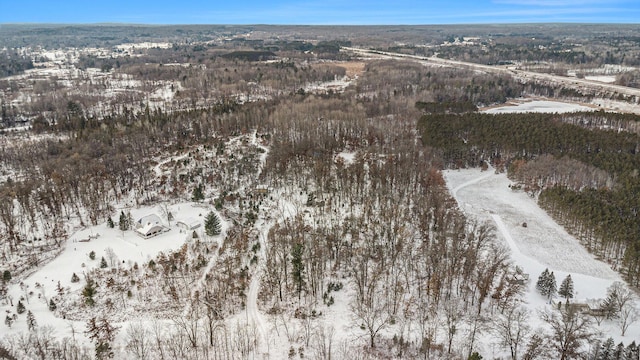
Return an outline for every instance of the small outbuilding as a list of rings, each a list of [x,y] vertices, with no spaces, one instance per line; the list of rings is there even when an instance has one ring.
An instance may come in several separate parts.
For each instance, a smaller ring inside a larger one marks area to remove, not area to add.
[[[195,218],[189,218],[178,220],[175,224],[180,228],[184,230],[194,230],[202,226],[202,222]]]

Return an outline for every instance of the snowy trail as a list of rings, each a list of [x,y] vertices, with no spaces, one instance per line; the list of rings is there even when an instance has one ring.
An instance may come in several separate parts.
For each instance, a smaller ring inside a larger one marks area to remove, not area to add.
[[[154,174],[158,177],[162,176],[162,172],[161,168],[163,164],[164,165],[172,161],[178,161],[183,159],[187,157],[189,153],[187,152],[185,153],[174,157],[170,157],[160,162],[156,165],[153,168]]]
[[[508,245],[511,250],[513,258],[516,258],[524,256],[519,249],[515,242],[513,238],[506,227],[500,215],[495,214],[491,214],[491,217],[494,221],[498,230],[506,240]]]
[[[219,257],[218,252],[214,252],[214,254],[209,260],[206,267],[203,272],[201,276],[191,291],[190,299],[194,299],[196,292],[201,293],[201,289],[202,290],[206,284],[206,278],[213,268],[217,262]],[[192,301],[187,301],[182,313],[182,317],[185,318],[187,317],[191,308]],[[225,236],[223,233],[220,237],[220,243],[218,248],[222,248],[224,245]]]
[[[259,337],[258,348],[262,347],[260,353],[266,353],[267,351],[262,346],[266,344],[267,336],[267,330],[268,326],[267,323],[258,309],[257,300],[263,269],[261,265],[253,276],[250,283],[247,299],[247,321],[249,326],[255,326]],[[262,235],[260,237],[261,249],[263,248],[265,242]]]
[[[467,187],[478,183],[486,179],[491,177],[493,175],[491,171],[489,171],[494,169],[490,168],[487,173],[482,176],[475,178],[472,179],[461,184],[457,186],[451,191],[453,196],[457,199],[458,197],[458,192],[462,189]]]
[[[257,255],[260,260],[250,282],[246,305],[247,317],[247,326],[254,326],[259,335],[258,348],[258,353],[264,354],[268,353],[267,334],[268,324],[258,309],[257,300],[258,295],[261,284],[261,280],[264,270],[264,262],[267,244],[266,240],[269,230],[273,224],[267,224],[263,219],[255,227],[261,229],[259,237],[260,250],[258,251]],[[269,149],[261,144],[257,141],[257,129],[253,135],[251,141],[254,146],[261,148],[263,152],[260,156],[260,164],[256,178],[259,178],[262,171],[268,155]],[[267,345],[266,349],[263,345]]]

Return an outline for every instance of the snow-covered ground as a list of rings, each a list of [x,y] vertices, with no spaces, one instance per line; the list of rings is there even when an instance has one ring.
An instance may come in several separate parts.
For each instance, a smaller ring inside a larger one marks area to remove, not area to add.
[[[70,236],[61,254],[53,260],[39,269],[20,284],[14,284],[9,287],[9,295],[13,300],[13,306],[2,304],[0,309],[8,314],[14,312],[16,303],[22,298],[26,309],[33,312],[39,326],[49,325],[55,328],[60,337],[71,335],[71,326],[75,327],[76,331],[85,331],[85,322],[74,322],[57,317],[48,308],[48,299],[54,296],[59,282],[61,287],[75,293],[85,285],[83,275],[94,268],[99,268],[102,256],[109,262],[114,261],[114,267],[123,266],[127,268],[134,263],[142,264],[152,259],[161,251],[166,252],[180,248],[191,233],[180,229],[175,223],[180,220],[196,219],[204,223],[204,218],[209,210],[197,204],[187,202],[168,206],[168,210],[172,213],[174,220],[169,224],[160,207],[145,207],[130,209],[133,221],[150,214],[156,214],[161,217],[164,223],[170,230],[154,237],[145,239],[136,234],[134,230],[120,231],[117,226],[110,228],[104,223],[100,225],[82,229]],[[25,316],[21,315],[11,328],[3,328],[3,334],[18,333],[27,330]],[[72,284],[71,279],[73,272],[82,280]],[[223,219],[221,223],[223,237],[228,225]],[[201,238],[204,226],[200,226],[197,230]],[[88,254],[95,251],[95,260],[90,259]],[[107,254],[112,251],[116,258],[112,260]],[[120,211],[111,216],[116,222]]]
[[[535,289],[535,284],[539,275],[547,268],[555,274],[558,284],[570,273],[574,282],[575,290],[574,303],[583,303],[590,299],[601,299],[605,297],[607,289],[614,281],[622,281],[621,277],[607,264],[597,260],[582,247],[578,240],[569,234],[544,211],[538,206],[535,200],[524,192],[512,190],[509,186],[511,182],[504,173],[496,174],[492,169],[483,172],[478,169],[444,171],[444,177],[451,192],[466,215],[479,221],[494,226],[499,237],[510,251],[512,261],[530,275],[530,280],[525,298],[528,306],[534,315],[539,310],[550,309],[550,305]],[[627,344],[640,337],[640,323],[633,323],[624,337],[620,336],[620,330],[614,321],[605,321],[598,328],[605,338],[612,336],[617,342],[622,341]],[[537,321],[537,326],[542,326],[542,322]]]
[[[616,76],[612,75],[590,75],[586,76],[585,77],[586,80],[603,82],[606,83],[614,83],[616,80]]]
[[[504,106],[490,108],[483,111],[483,112],[492,114],[511,113],[524,113],[528,112],[547,113],[566,113],[584,111],[592,111],[597,110],[592,107],[574,103],[561,102],[557,101],[542,100],[526,101],[519,100],[511,102]]]

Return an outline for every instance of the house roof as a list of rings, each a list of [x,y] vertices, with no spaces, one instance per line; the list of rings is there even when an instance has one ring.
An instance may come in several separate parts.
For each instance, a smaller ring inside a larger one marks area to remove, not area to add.
[[[177,223],[179,225],[181,224],[191,229],[201,226],[202,222],[196,218],[190,217],[189,218],[178,220]]]
[[[164,226],[156,224],[148,224],[135,230],[137,232],[141,235],[146,237],[147,236],[156,232],[161,232],[165,230]]]
[[[162,224],[162,220],[161,219],[158,215],[154,214],[149,214],[145,216],[144,216],[137,220],[138,224],[144,227],[148,224]]]

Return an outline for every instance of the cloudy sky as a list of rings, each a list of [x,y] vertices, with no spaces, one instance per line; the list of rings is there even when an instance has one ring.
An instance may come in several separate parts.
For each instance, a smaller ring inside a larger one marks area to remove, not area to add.
[[[142,1],[130,0],[89,1],[85,0],[24,0],[20,1],[0,0],[0,23],[102,23],[107,22],[157,24],[319,24],[323,25],[342,24],[358,25],[363,24],[456,24],[479,23],[528,23],[551,22],[589,23],[627,23],[640,24],[640,0],[333,0],[235,0],[146,0]]]

